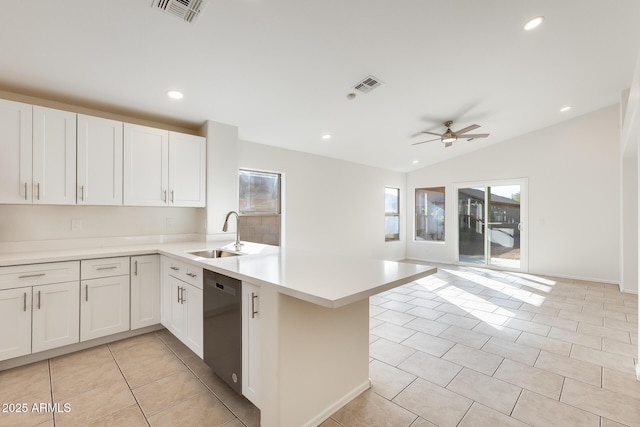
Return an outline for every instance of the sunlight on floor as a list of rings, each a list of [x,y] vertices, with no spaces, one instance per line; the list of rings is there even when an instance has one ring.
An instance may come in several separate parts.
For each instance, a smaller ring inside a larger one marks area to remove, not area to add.
[[[451,276],[453,280],[445,280],[439,277],[431,276],[415,282],[426,290],[433,292],[452,305],[497,329],[501,329],[504,324],[511,318],[515,317],[514,312],[503,306],[491,301],[492,298],[498,298],[502,303],[506,300],[518,301],[534,307],[541,307],[546,299],[546,295],[550,294],[557,282],[552,280],[530,274],[494,271],[476,267],[461,267],[456,269],[444,268],[438,270]],[[471,282],[484,288],[480,292],[475,285],[471,290],[467,282]],[[456,278],[461,279],[459,283]]]

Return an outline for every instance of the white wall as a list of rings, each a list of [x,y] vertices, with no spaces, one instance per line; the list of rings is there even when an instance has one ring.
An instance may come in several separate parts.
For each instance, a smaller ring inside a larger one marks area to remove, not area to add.
[[[638,292],[638,260],[639,249],[638,232],[640,219],[638,213],[639,165],[638,146],[640,142],[640,57],[639,55],[632,81],[631,88],[627,91],[623,92],[621,106],[621,125],[622,129],[620,141],[621,165],[621,189],[622,193],[621,202],[622,217],[621,232],[621,289],[625,291]]]
[[[446,186],[447,195],[446,222],[447,235],[445,244],[413,241],[413,227],[408,228],[407,258],[452,263],[457,262],[453,230],[457,225],[457,201],[453,193],[455,183],[518,178],[528,178],[529,198],[529,248],[529,272],[617,283],[620,279],[619,263],[620,249],[620,208],[619,107],[615,105],[589,114],[578,117],[448,161],[409,173],[407,179],[407,190],[410,196],[418,187]],[[412,212],[415,204],[409,196],[406,211]],[[482,141],[461,142],[466,143],[482,144]]]
[[[283,209],[284,213],[284,244],[288,247],[325,250],[343,254],[347,253],[380,259],[399,260],[405,257],[404,229],[407,219],[407,212],[401,212],[401,241],[386,243],[384,233],[384,186],[393,186],[401,189],[401,201],[405,196],[405,173],[394,172],[334,159],[243,141],[238,142],[238,167],[282,173],[284,189]]]
[[[74,206],[16,205],[0,205],[0,242],[19,242],[61,239],[77,239],[105,237],[140,236],[202,233],[204,209],[163,207],[120,207]],[[71,219],[79,219],[82,223],[82,230],[71,231]]]
[[[225,234],[222,230],[226,213],[233,210],[237,211],[238,207],[238,131],[237,127],[212,121],[207,121],[202,128],[202,134],[207,137],[207,183],[206,234],[213,239],[225,239]],[[229,221],[229,231],[226,236],[233,241],[237,225],[235,219]]]

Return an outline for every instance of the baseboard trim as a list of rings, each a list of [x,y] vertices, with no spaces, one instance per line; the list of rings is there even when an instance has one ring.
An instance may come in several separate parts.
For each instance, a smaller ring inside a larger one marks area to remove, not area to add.
[[[94,339],[89,341],[81,342],[40,352],[5,360],[0,362],[0,371],[1,371],[52,358],[72,353],[123,339],[145,334],[151,332],[160,330],[164,328],[161,324],[157,324],[131,331],[127,331]]]
[[[622,289],[618,280],[600,279],[552,273],[548,273],[537,271],[518,271],[510,269],[502,269],[494,266],[490,267],[479,265],[475,267],[487,269],[487,270],[511,272],[516,273],[534,275],[562,279],[574,280],[608,284],[617,285],[621,292],[637,294],[637,291],[631,291]],[[413,258],[406,258],[401,261],[410,262],[432,264],[437,267],[455,266],[458,267],[473,267],[473,265],[465,264],[460,264],[442,261],[443,260],[429,260]]]
[[[328,419],[337,411],[362,393],[371,387],[371,380],[369,379],[355,388],[350,392],[345,395],[306,423],[305,422],[304,427],[314,427],[318,426]]]

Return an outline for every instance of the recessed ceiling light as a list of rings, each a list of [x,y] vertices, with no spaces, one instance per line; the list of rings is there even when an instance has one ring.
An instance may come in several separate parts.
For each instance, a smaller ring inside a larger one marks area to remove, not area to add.
[[[419,160],[413,160],[412,163],[414,164],[418,164],[419,162]]]
[[[326,141],[326,140],[330,140],[332,137],[332,135],[330,134],[323,134],[322,137],[322,139]]]
[[[573,107],[569,106],[564,106],[566,107],[562,107],[560,110],[560,112],[564,112],[568,111]]]
[[[175,90],[171,90],[167,92],[167,96],[173,99],[182,99],[184,96],[182,92]]]
[[[532,30],[536,28],[543,22],[544,18],[543,16],[537,16],[527,21],[524,26],[524,30],[528,31]]]

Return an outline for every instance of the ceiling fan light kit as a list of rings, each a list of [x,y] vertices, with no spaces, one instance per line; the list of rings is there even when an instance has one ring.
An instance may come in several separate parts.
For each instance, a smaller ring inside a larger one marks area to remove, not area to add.
[[[445,147],[450,147],[453,143],[459,139],[466,139],[469,141],[479,138],[485,138],[489,136],[489,134],[470,134],[467,133],[480,127],[480,125],[474,124],[466,127],[457,131],[452,131],[451,128],[454,122],[450,120],[443,123],[446,128],[445,132],[441,134],[428,131],[424,131],[420,133],[438,136],[439,138],[433,139],[412,144],[413,145],[417,145],[433,141],[439,140],[443,143]]]

